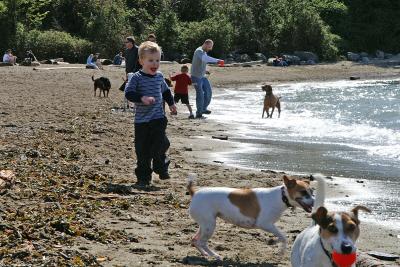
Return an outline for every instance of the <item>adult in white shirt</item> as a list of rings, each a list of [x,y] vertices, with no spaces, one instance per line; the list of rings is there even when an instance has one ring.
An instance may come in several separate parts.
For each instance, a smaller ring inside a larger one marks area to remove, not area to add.
[[[192,83],[196,91],[196,118],[202,119],[205,118],[202,114],[210,114],[211,112],[207,108],[211,101],[212,94],[212,90],[211,85],[209,81],[206,76],[206,67],[207,63],[219,63],[224,60],[211,57],[207,55],[207,52],[211,51],[213,47],[213,40],[207,39],[202,46],[198,47],[195,51],[193,56],[191,70],[191,75]]]
[[[15,56],[13,56],[12,51],[11,49],[8,49],[5,53],[3,57],[3,62],[6,63],[10,63],[14,65],[16,64],[16,61],[17,57]]]

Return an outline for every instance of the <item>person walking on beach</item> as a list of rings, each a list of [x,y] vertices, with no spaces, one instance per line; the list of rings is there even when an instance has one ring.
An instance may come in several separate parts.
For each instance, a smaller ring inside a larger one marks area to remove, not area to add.
[[[207,52],[211,51],[214,43],[210,38],[204,41],[203,45],[197,48],[194,53],[192,61],[191,72],[191,76],[192,82],[196,91],[196,118],[201,119],[205,118],[202,114],[211,114],[211,111],[207,109],[211,101],[212,94],[212,90],[211,85],[209,81],[206,76],[206,67],[207,63],[216,63],[220,64],[223,60],[211,57],[207,55]]]
[[[189,119],[194,119],[194,116],[192,112],[192,109],[189,102],[188,86],[192,84],[191,78],[188,73],[189,69],[185,64],[181,68],[181,73],[177,74],[173,76],[170,76],[171,81],[175,81],[174,94],[174,102],[177,103],[181,100],[182,104],[185,104],[190,112]]]
[[[133,36],[130,36],[126,38],[125,44],[126,48],[125,53],[125,68],[126,74],[130,73],[131,72],[136,72],[141,69],[141,66],[139,62],[138,51],[138,46],[135,45],[135,40]]]
[[[140,45],[138,51],[139,59],[142,69],[132,74],[128,84],[125,90],[125,97],[130,101],[135,102],[136,110],[134,125],[135,130],[135,150],[137,158],[137,165],[135,172],[137,179],[136,187],[141,188],[146,188],[150,185],[153,171],[158,174],[160,179],[164,180],[170,178],[168,171],[169,160],[167,160],[166,153],[170,145],[169,141],[166,135],[167,120],[163,108],[163,98],[168,104],[171,112],[176,113],[176,107],[170,89],[166,84],[162,73],[157,71],[160,65],[161,49],[156,43],[147,41]]]

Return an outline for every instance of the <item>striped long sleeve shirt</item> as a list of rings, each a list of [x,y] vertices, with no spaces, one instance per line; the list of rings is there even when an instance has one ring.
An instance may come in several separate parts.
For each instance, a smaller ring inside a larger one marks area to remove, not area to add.
[[[174,104],[173,98],[170,90],[165,81],[162,73],[158,72],[154,75],[147,74],[141,71],[133,73],[125,89],[125,94],[126,98],[130,101],[135,102],[135,106],[136,110],[135,115],[135,123],[143,123],[148,122],[152,120],[163,118],[165,116],[163,108],[163,99],[167,102],[169,106]],[[155,103],[150,105],[145,105],[141,100],[142,96],[155,97]]]

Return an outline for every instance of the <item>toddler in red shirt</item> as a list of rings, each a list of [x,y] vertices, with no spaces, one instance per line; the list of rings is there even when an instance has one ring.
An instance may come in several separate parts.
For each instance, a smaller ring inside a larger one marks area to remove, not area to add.
[[[189,68],[185,65],[184,64],[181,68],[181,73],[173,76],[170,76],[170,80],[175,81],[174,96],[174,102],[177,103],[181,100],[181,103],[186,105],[190,113],[189,119],[194,119],[194,114],[193,116],[191,105],[190,107],[189,101],[188,86],[192,84],[191,78],[189,74],[188,75]]]

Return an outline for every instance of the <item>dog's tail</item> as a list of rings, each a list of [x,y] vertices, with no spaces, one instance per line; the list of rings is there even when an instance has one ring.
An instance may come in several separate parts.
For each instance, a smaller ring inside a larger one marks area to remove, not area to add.
[[[187,189],[190,195],[192,196],[194,195],[196,191],[194,187],[194,185],[197,175],[193,173],[189,173],[187,180],[188,181],[187,184]]]
[[[312,181],[314,180],[317,181],[316,197],[315,198],[314,205],[312,210],[313,214],[319,207],[324,206],[325,199],[326,193],[326,182],[324,176],[321,174],[315,174],[310,176]]]
[[[94,75],[92,75],[91,79],[92,77],[92,81],[96,81],[94,79]]]

